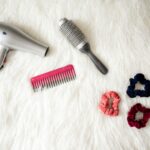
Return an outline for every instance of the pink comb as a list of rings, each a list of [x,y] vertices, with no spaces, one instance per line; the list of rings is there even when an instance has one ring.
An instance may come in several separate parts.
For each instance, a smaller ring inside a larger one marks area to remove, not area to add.
[[[75,79],[76,77],[76,75],[73,65],[68,65],[66,66],[52,71],[36,76],[31,78],[31,83],[34,90],[35,91],[37,91],[39,89],[43,90],[46,86],[46,88],[51,88],[63,83],[68,82]]]

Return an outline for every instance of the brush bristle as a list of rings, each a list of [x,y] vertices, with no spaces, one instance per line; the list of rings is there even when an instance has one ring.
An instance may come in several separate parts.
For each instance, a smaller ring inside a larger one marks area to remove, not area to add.
[[[60,29],[61,32],[63,33],[73,46],[78,48],[79,47],[80,49],[81,45],[80,47],[81,44],[83,46],[86,42],[87,44],[87,41],[84,35],[80,29],[71,21],[66,19],[67,18],[62,18],[64,19],[61,19],[59,23]]]
[[[76,75],[73,65],[68,65],[66,66],[52,71],[36,76],[31,78],[31,82],[33,89],[35,92],[39,90],[42,90],[46,88],[52,88],[58,85],[74,80],[76,77]]]

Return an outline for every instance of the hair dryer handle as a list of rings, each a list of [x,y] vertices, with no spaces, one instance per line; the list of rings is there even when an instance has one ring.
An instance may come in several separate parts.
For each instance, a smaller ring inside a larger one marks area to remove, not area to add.
[[[4,65],[7,55],[8,51],[9,53],[9,48],[4,47],[0,45],[0,69],[2,69]]]
[[[104,74],[107,74],[108,70],[100,60],[90,51],[87,52],[89,53],[87,53],[90,58],[93,62],[99,71]]]

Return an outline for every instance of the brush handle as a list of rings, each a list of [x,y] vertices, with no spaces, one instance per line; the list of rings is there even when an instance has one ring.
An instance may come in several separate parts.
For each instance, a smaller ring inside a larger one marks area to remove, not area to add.
[[[104,74],[107,74],[108,70],[104,65],[92,52],[93,51],[88,51],[87,55],[88,55],[95,65],[100,72]]]

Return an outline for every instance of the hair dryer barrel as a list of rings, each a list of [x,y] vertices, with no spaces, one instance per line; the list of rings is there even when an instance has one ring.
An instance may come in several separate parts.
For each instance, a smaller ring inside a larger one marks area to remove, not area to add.
[[[2,45],[4,47],[14,50],[18,50],[28,52],[41,56],[46,56],[48,50],[48,46],[32,38],[28,35],[16,27],[13,27],[4,23],[0,23],[0,45]]]

